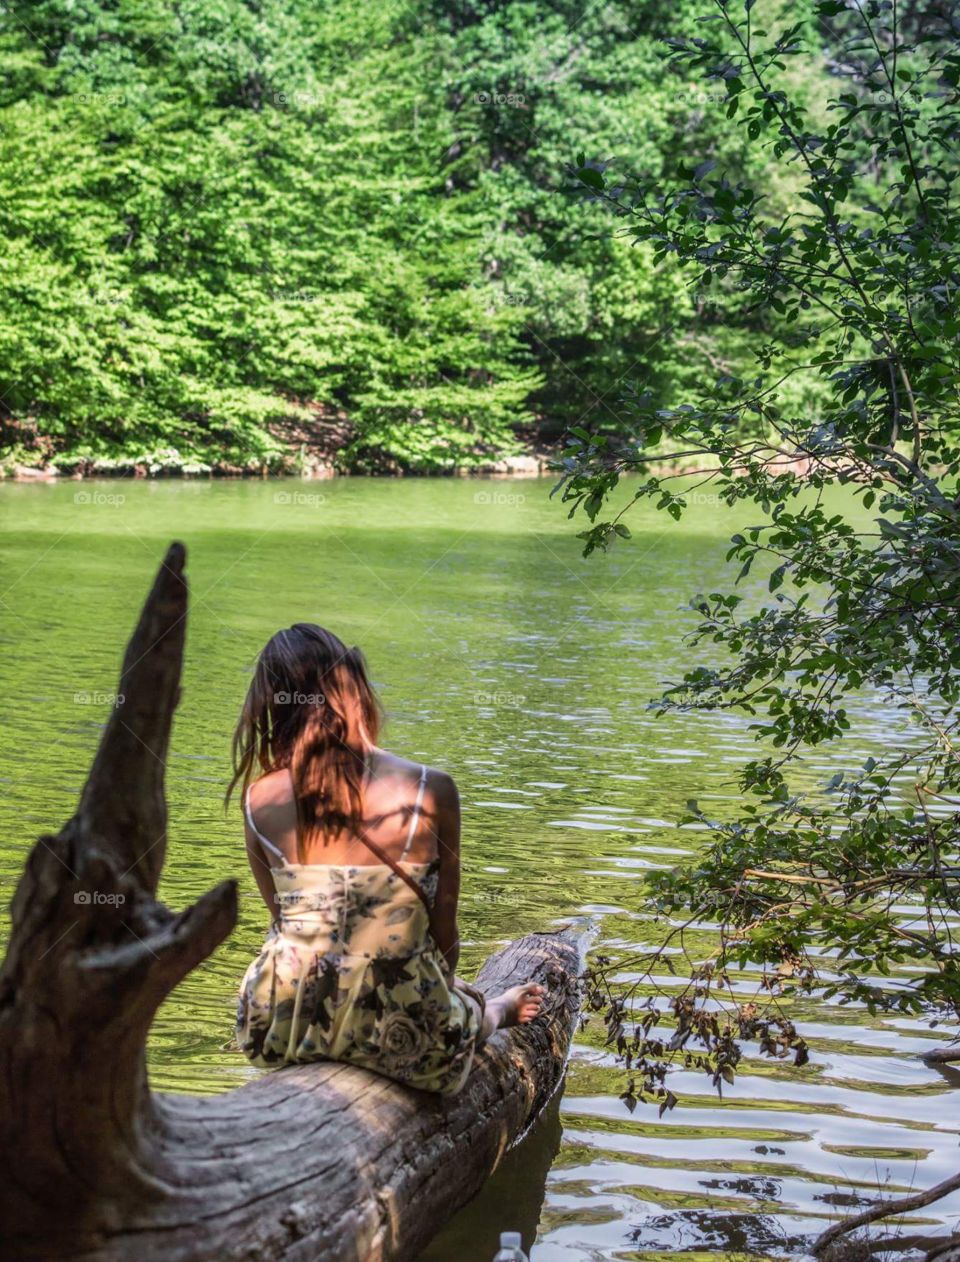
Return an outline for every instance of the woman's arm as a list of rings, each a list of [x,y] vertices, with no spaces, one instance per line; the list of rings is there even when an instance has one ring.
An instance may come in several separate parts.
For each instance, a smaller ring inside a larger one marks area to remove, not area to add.
[[[438,887],[433,917],[433,929],[437,944],[449,967],[451,976],[455,971],[459,955],[459,937],[457,918],[460,881],[460,804],[458,791],[454,779],[445,773],[434,772],[431,779],[434,799],[434,817],[433,824],[440,862]]]
[[[278,911],[275,888],[269,865],[258,840],[250,828],[245,812],[243,812],[245,847],[249,864],[260,893],[270,913],[271,922],[277,917]]]

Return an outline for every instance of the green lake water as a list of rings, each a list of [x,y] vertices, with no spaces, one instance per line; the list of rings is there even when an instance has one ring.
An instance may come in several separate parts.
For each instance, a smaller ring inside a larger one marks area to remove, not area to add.
[[[688,596],[721,584],[726,540],[756,512],[724,509],[703,493],[680,525],[649,508],[633,511],[634,540],[587,561],[548,480],[339,480],[331,482],[101,482],[0,486],[3,756],[0,771],[0,879],[4,914],[31,843],[70,816],[114,693],[121,652],[164,548],[175,537],[188,544],[191,606],[184,685],[166,776],[172,826],[160,897],[179,910],[226,875],[241,880],[241,919],[232,937],[176,990],[159,1013],[149,1047],[155,1088],[218,1093],[255,1074],[230,1044],[237,983],[265,933],[267,916],[246,866],[238,810],[222,811],[230,737],[256,652],[278,626],[316,620],[364,649],[389,716],[382,743],[409,757],[446,768],[459,782],[463,806],[462,972],[469,977],[487,953],[524,932],[587,916],[597,923],[596,947],[615,957],[663,932],[638,909],[643,873],[694,852],[701,834],[674,826],[690,797],[721,812],[736,809],[736,772],[754,749],[746,718],[724,714],[653,715],[646,702],[696,657],[680,641]],[[796,1253],[805,1234],[877,1192],[932,1185],[957,1168],[960,1121],[954,1092],[960,1073],[925,1068],[916,1053],[944,1038],[918,1021],[868,1018],[864,1011],[811,998],[795,1007],[813,1050],[804,1070],[751,1056],[721,1102],[699,1075],[676,1073],[671,1083],[683,1104],[661,1120],[650,1106],[630,1113],[619,1097],[624,1080],[604,1047],[596,1018],[578,1035],[562,1100],[424,1255],[424,1262],[489,1262],[499,1229],[522,1228],[536,1262],[654,1259],[681,1248],[694,1258]],[[898,735],[878,699],[861,698],[844,764],[850,766]],[[916,1215],[910,1232],[942,1233],[960,1214],[958,1197]],[[811,781],[834,762],[809,765]],[[697,927],[706,952],[712,927]]]

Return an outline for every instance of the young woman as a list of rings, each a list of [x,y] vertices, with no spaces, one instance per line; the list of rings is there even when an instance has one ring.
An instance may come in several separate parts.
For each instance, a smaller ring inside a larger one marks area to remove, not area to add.
[[[248,861],[273,921],[263,948],[244,974],[238,1003],[237,1036],[242,1051],[259,1067],[321,1059],[346,1060],[422,1089],[451,1095],[464,1084],[477,1047],[498,1027],[531,1021],[542,1007],[544,988],[528,983],[491,1000],[457,977],[460,816],[456,785],[447,774],[406,760],[377,747],[382,712],[369,682],[362,654],[319,626],[301,623],[275,634],[261,652],[234,737],[234,775],[227,796],[240,784]]]

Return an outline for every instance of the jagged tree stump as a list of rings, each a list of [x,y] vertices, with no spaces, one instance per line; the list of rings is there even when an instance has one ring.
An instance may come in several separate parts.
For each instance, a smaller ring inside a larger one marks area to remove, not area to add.
[[[406,1089],[357,1068],[329,1063],[284,1068],[218,1097],[194,1097],[151,1093],[144,1048],[154,1013],[176,984],[213,952],[235,926],[237,883],[226,880],[178,915],[155,900],[166,849],[165,759],[179,688],[187,610],[184,548],[172,546],[160,569],[125,655],[118,695],[75,815],[56,836],[41,838],[31,852],[12,904],[12,934],[0,977],[0,1231],[4,1259],[190,1262],[277,1259],[308,1262],[413,1259],[446,1218],[475,1194],[511,1142],[529,1125],[560,1083],[579,1004],[580,949],[574,934],[532,934],[486,962],[477,983],[490,994],[533,977],[549,988],[545,1014],[526,1028],[499,1032],[481,1052],[463,1093],[447,1100]]]

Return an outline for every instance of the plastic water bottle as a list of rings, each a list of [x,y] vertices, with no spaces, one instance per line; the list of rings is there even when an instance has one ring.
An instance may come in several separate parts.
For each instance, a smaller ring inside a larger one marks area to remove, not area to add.
[[[502,1232],[500,1238],[500,1249],[492,1262],[529,1262],[527,1255],[523,1252],[521,1234],[517,1232]]]

